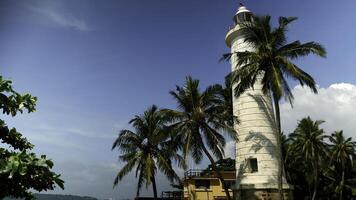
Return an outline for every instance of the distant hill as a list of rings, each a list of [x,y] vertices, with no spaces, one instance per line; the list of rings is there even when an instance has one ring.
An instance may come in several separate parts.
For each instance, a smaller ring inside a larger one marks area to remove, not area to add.
[[[98,199],[91,197],[84,197],[71,195],[67,195],[49,194],[34,194],[35,198],[38,200],[98,200]],[[21,199],[8,198],[4,198],[4,200],[19,200]]]

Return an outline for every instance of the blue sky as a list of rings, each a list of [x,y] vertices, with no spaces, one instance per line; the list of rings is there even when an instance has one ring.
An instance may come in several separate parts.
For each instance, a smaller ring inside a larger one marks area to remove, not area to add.
[[[232,17],[238,6],[238,2],[230,0],[197,0],[193,1],[171,0],[65,1],[0,1],[0,71],[1,75],[14,81],[15,88],[22,92],[29,92],[39,98],[36,113],[22,115],[12,119],[7,118],[9,126],[15,126],[36,145],[36,152],[47,155],[55,161],[57,171],[63,174],[66,184],[66,191],[55,190],[56,193],[87,195],[103,198],[116,197],[132,197],[135,193],[136,181],[131,174],[117,189],[112,190],[112,183],[115,173],[121,165],[117,160],[117,153],[110,150],[112,142],[120,129],[128,127],[127,122],[134,114],[139,114],[151,104],[174,108],[174,103],[168,93],[177,84],[183,83],[185,75],[190,75],[201,80],[202,87],[215,83],[222,83],[224,77],[230,70],[229,63],[218,63],[221,54],[229,51],[224,42],[224,37],[232,21]],[[285,130],[291,130],[299,117],[309,114],[319,118],[327,119],[338,128],[348,130],[348,135],[356,137],[356,127],[342,120],[348,110],[353,109],[351,102],[356,99],[355,91],[356,77],[355,60],[356,29],[353,25],[356,20],[356,4],[355,0],[333,1],[313,0],[286,1],[281,0],[265,1],[250,0],[245,3],[250,10],[258,14],[271,14],[275,22],[278,16],[296,16],[300,18],[290,26],[289,40],[318,41],[326,47],[328,54],[326,60],[311,56],[299,61],[300,66],[314,76],[321,89],[321,94],[314,101],[323,101],[327,109],[331,104],[320,99],[333,99],[332,95],[338,93],[337,99],[351,103],[335,118],[330,118],[337,110],[332,113],[325,113],[315,110],[315,114],[309,107],[310,98],[296,103],[296,107],[292,110],[285,104]],[[295,91],[300,94],[300,98],[308,96],[308,92],[296,87]],[[166,182],[161,176],[160,188],[168,189]],[[336,127],[325,127],[330,130]],[[352,112],[349,117],[355,117]]]

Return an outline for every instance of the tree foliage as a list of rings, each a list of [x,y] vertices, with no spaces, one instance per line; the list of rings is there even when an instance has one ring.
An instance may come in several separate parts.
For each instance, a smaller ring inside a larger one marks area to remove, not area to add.
[[[0,119],[0,141],[4,144],[0,149],[0,199],[9,196],[30,199],[34,198],[30,191],[34,190],[39,192],[49,190],[53,190],[57,185],[63,189],[64,187],[64,182],[60,179],[60,175],[55,173],[51,170],[53,166],[53,162],[44,155],[38,156],[35,153],[31,152],[34,146],[14,128],[10,129],[2,119]],[[4,115],[9,115],[13,117],[20,113],[26,112],[30,113],[35,111],[36,102],[37,98],[28,94],[21,95],[12,88],[12,82],[4,79],[0,75],[0,108]]]
[[[130,172],[134,170],[137,178],[138,178],[137,189],[137,196],[139,196],[140,190],[144,183],[148,187],[151,183],[153,187],[154,197],[157,198],[157,192],[155,178],[158,169],[173,183],[175,181],[181,182],[173,169],[172,161],[176,161],[182,168],[184,164],[182,157],[177,153],[178,149],[178,146],[175,141],[171,137],[165,126],[167,120],[162,116],[157,107],[158,106],[153,105],[146,110],[143,115],[136,116],[128,123],[132,124],[134,131],[128,130],[127,129],[121,130],[118,137],[113,144],[112,149],[117,148],[121,153],[119,157],[119,160],[125,163],[125,164],[118,173],[114,181],[114,186],[126,176]]]
[[[85,196],[79,196],[69,195],[51,194],[36,194],[32,195],[34,196],[36,200],[99,200],[96,198]],[[8,198],[3,199],[6,200],[19,200],[21,199]]]
[[[224,159],[218,160],[215,164],[217,169],[221,171],[236,171],[235,167],[236,161],[235,163],[235,159],[230,158],[226,158]],[[209,164],[207,168],[203,170],[202,174],[207,174],[213,172],[213,168],[212,164]]]
[[[345,138],[342,131],[337,131],[328,136],[319,126],[324,122],[319,120],[314,121],[309,117],[300,120],[295,131],[283,140],[284,160],[288,182],[294,186],[294,193],[295,199],[352,199],[352,188],[355,187],[355,181],[354,179],[356,171],[353,164],[355,155],[355,142],[353,142],[351,137]]]
[[[237,24],[240,26],[239,33],[246,43],[253,47],[255,51],[250,51],[234,52],[223,55],[222,60],[230,60],[233,56],[237,61],[238,68],[230,74],[232,79],[232,83],[238,83],[234,89],[236,96],[239,96],[248,89],[253,88],[256,81],[261,81],[263,93],[268,94],[272,93],[272,97],[279,101],[283,96],[292,104],[293,96],[287,81],[287,77],[299,82],[302,86],[306,85],[312,89],[312,91],[317,92],[314,79],[292,61],[310,54],[315,54],[319,56],[325,57],[326,52],[322,45],[314,42],[301,43],[299,40],[288,43],[286,33],[289,24],[298,18],[292,17],[280,17],[278,27],[272,27],[270,20],[271,16],[255,16],[252,22],[247,21]]]
[[[225,133],[232,138],[236,140],[236,135],[235,131],[231,125],[234,118],[230,113],[232,113],[232,96],[228,96],[229,92],[229,87],[224,89],[221,85],[213,85],[200,92],[199,83],[200,81],[187,76],[184,86],[176,86],[176,89],[170,92],[177,104],[177,109],[163,109],[164,116],[169,120],[171,131],[176,134],[178,140],[185,160],[189,154],[197,164],[202,160],[204,155],[208,158],[214,171],[215,171],[223,186],[224,187],[227,198],[230,199],[230,195],[227,187],[221,174],[216,166],[215,158],[219,160],[224,158],[224,149],[226,142],[226,140],[223,134]]]

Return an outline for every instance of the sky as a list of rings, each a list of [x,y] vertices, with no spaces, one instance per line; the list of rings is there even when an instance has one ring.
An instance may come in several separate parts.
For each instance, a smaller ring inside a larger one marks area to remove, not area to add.
[[[184,82],[187,75],[200,80],[202,88],[214,83],[222,83],[226,74],[231,70],[229,63],[217,62],[223,53],[230,52],[224,41],[229,26],[233,24],[232,18],[238,7],[238,1],[228,0],[128,0],[104,1],[70,0],[56,1],[42,0],[12,1],[2,0],[0,4],[0,73],[4,78],[13,80],[15,89],[23,93],[28,92],[38,97],[37,112],[20,115],[13,118],[3,116],[10,127],[15,127],[36,146],[35,153],[45,154],[55,162],[55,171],[62,174],[65,184],[65,190],[56,189],[53,193],[85,195],[101,198],[130,198],[134,196],[137,182],[133,174],[129,174],[114,190],[112,186],[114,176],[123,164],[117,161],[118,151],[111,151],[111,145],[121,129],[130,128],[127,123],[134,115],[142,113],[147,107],[153,104],[166,108],[175,108],[175,104],[168,92]],[[324,45],[327,50],[327,58],[307,57],[296,62],[314,77],[319,87],[319,94],[315,95],[295,83],[290,81],[296,98],[293,109],[286,103],[281,104],[283,130],[287,133],[295,128],[298,119],[309,115],[314,119],[322,119],[326,121],[323,126],[326,132],[343,129],[346,135],[356,138],[356,125],[353,121],[356,117],[356,76],[355,59],[356,29],[353,25],[356,20],[356,0],[337,1],[311,0],[290,1],[282,0],[251,0],[244,3],[253,12],[260,15],[267,14],[272,15],[274,25],[279,16],[295,16],[300,18],[289,27],[288,41],[300,40],[303,42],[316,41]],[[167,180],[160,174],[157,181],[159,191],[170,189]],[[233,156],[234,142],[230,141],[226,148],[227,156]],[[152,194],[150,188],[141,192],[147,196]],[[204,166],[208,163],[204,161],[200,166]],[[182,169],[177,169],[178,173],[182,174]]]

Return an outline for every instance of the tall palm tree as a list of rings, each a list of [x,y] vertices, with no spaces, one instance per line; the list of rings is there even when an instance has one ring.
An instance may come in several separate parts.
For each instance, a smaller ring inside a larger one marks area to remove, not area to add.
[[[322,45],[315,42],[302,43],[298,40],[290,43],[287,42],[286,31],[287,33],[287,26],[298,18],[292,17],[280,17],[278,27],[273,28],[270,22],[271,16],[258,16],[253,18],[252,22],[239,22],[240,34],[244,41],[253,47],[256,51],[235,52],[223,55],[222,60],[230,60],[233,55],[236,59],[238,68],[229,75],[232,77],[232,83],[237,85],[234,89],[236,97],[244,93],[247,89],[252,88],[257,81],[262,82],[262,90],[264,94],[272,96],[274,104],[277,127],[279,135],[277,139],[278,146],[281,147],[281,127],[279,103],[283,97],[292,104],[293,99],[293,95],[287,81],[287,77],[297,81],[302,85],[307,85],[314,93],[318,93],[314,79],[292,61],[307,55],[314,54],[325,58],[326,52]],[[279,187],[280,197],[283,198],[282,191],[282,182],[283,166],[282,159],[279,159]]]
[[[114,185],[115,187],[122,178],[135,168],[136,173],[136,177],[138,177],[137,192],[137,196],[139,196],[140,189],[145,182],[147,187],[152,184],[155,199],[157,199],[157,191],[155,177],[158,169],[164,173],[171,182],[180,180],[173,169],[172,164],[172,159],[178,162],[179,166],[183,164],[183,159],[177,154],[178,148],[174,140],[171,140],[169,134],[167,134],[165,127],[166,120],[160,113],[157,106],[153,105],[146,110],[143,115],[135,116],[128,124],[132,124],[134,131],[124,129],[120,131],[120,134],[113,144],[112,149],[118,148],[121,153],[119,157],[120,160],[126,163],[118,173],[114,181]]]
[[[323,156],[327,155],[327,146],[324,140],[327,136],[324,135],[324,130],[319,127],[324,121],[318,120],[314,121],[309,117],[302,119],[298,124],[296,129],[290,136],[294,139],[293,146],[293,151],[300,152],[301,155],[307,163],[310,163],[313,171],[313,181],[314,183],[312,199],[313,200],[317,198],[318,183],[319,171]]]
[[[336,131],[329,137],[330,143],[331,141],[330,162],[330,166],[333,162],[335,166],[334,166],[337,171],[341,170],[341,178],[338,182],[338,186],[336,187],[336,191],[339,195],[340,200],[344,199],[343,198],[343,192],[345,185],[345,174],[347,168],[350,172],[352,169],[353,160],[352,159],[354,155],[355,157],[355,147],[356,143],[352,141],[352,138],[350,137],[346,139],[343,134],[343,131]]]
[[[227,198],[231,199],[229,192],[222,175],[217,168],[214,157],[219,160],[224,157],[224,148],[226,141],[221,132],[227,133],[233,138],[235,138],[235,133],[233,128],[223,121],[224,117],[221,104],[223,103],[221,92],[222,87],[219,85],[214,85],[210,86],[201,92],[199,89],[199,80],[192,79],[191,77],[187,77],[184,87],[176,86],[176,91],[171,91],[170,93],[176,101],[178,110],[166,109],[161,110],[172,123],[171,127],[181,139],[182,143],[181,149],[185,159],[186,160],[189,153],[197,164],[200,162],[205,154],[211,163],[213,168],[224,187]]]

